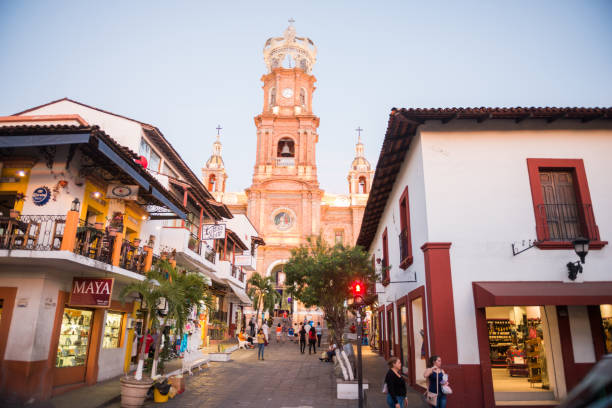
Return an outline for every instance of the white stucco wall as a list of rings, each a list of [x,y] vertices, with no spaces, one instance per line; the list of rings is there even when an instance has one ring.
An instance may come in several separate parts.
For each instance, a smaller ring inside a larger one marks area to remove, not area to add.
[[[517,124],[511,121],[504,123],[497,122],[487,124],[461,123],[451,125],[429,124],[423,127],[422,142],[429,240],[433,242],[453,242],[450,249],[459,363],[471,364],[479,361],[477,346],[472,281],[567,281],[566,263],[577,258],[572,250],[547,250],[531,249],[517,256],[512,256],[511,243],[525,239],[536,238],[533,205],[527,168],[526,158],[581,158],[584,162],[597,224],[604,241],[612,232],[612,182],[607,175],[612,174],[612,162],[608,159],[612,148],[612,131],[597,129],[596,123],[582,125],[576,130],[562,128],[563,123],[544,124],[530,122]],[[576,280],[610,280],[608,267],[611,257],[606,247],[602,250],[589,252],[585,272]],[[499,131],[500,125],[510,130]]]
[[[541,250],[533,248],[517,256],[512,256],[511,243],[536,238],[535,220],[526,158],[550,158],[583,159],[596,220],[603,241],[612,235],[612,179],[612,162],[609,158],[612,147],[612,130],[602,130],[602,124],[595,121],[584,124],[578,121],[559,121],[548,124],[544,121],[526,121],[519,123],[496,120],[478,124],[474,121],[453,121],[447,124],[431,122],[421,126],[410,147],[389,197],[370,250],[378,259],[382,257],[382,233],[387,226],[391,281],[405,280],[409,272],[416,271],[417,283],[378,286],[380,304],[388,304],[424,283],[424,259],[420,247],[426,242],[452,242],[450,252],[459,364],[479,364],[472,281],[568,281],[566,263],[577,259],[573,250]],[[406,273],[399,268],[399,198],[405,185],[409,186],[413,263]],[[601,250],[590,250],[582,275],[575,282],[609,280],[610,249],[608,245]],[[574,352],[586,362],[591,358],[589,352],[581,348]],[[577,328],[585,323],[581,316],[574,323]]]
[[[390,274],[391,282],[412,280],[416,276],[416,282],[410,283],[392,283],[385,287],[377,283],[377,292],[384,292],[379,294],[379,301],[380,305],[386,305],[395,301],[409,292],[425,284],[424,267],[424,258],[421,246],[428,241],[427,220],[425,201],[422,147],[420,137],[418,133],[414,138],[405,160],[401,167],[383,213],[374,239],[370,247],[370,253],[374,253],[377,259],[383,257],[382,242],[382,234],[387,227]],[[407,185],[410,215],[410,226],[413,263],[405,271],[399,267],[401,261],[398,237],[401,231],[399,200]],[[396,307],[393,316],[397,316]],[[396,332],[396,344],[399,340]]]
[[[17,290],[4,359],[19,361],[34,361],[47,360],[48,356],[59,290],[67,290],[70,285],[69,280],[64,280],[48,275],[43,271],[38,271],[24,265],[19,267],[3,265],[0,277],[0,286],[7,287],[16,287]]]
[[[67,100],[62,100],[57,102],[34,110],[26,113],[23,115],[50,115],[73,114],[79,114],[89,125],[96,125],[121,145],[125,146],[136,152],[139,152],[140,141],[142,134],[142,126],[140,123],[96,110]]]

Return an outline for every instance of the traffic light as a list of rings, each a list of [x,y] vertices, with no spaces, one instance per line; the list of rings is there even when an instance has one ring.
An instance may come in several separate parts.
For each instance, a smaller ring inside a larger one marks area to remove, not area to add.
[[[351,291],[354,299],[354,303],[358,304],[363,303],[365,294],[365,286],[362,281],[358,280],[357,280],[352,283]]]

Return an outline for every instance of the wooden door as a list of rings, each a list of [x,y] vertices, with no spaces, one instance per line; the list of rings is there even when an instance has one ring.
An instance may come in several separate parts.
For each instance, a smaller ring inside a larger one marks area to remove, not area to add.
[[[14,305],[17,289],[16,287],[0,287],[0,364],[5,360],[5,353],[11,322]],[[0,379],[2,374],[2,370],[0,370]]]
[[[388,324],[387,327],[388,353],[388,357],[394,356],[394,328],[393,309],[391,309],[387,311],[387,320]]]
[[[551,240],[570,241],[583,234],[579,214],[581,213],[576,200],[576,192],[572,172],[564,170],[562,171],[540,171],[540,180],[543,195],[546,214],[546,219]]]

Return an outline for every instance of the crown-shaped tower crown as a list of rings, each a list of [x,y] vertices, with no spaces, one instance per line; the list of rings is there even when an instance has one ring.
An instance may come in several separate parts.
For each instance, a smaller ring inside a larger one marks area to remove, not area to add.
[[[285,31],[283,37],[272,37],[267,40],[264,47],[264,59],[269,73],[275,68],[281,67],[288,55],[293,62],[295,67],[302,69],[306,74],[311,74],[313,66],[316,60],[317,49],[312,40],[306,37],[297,37],[295,29],[292,24],[294,20],[290,19],[290,24]]]

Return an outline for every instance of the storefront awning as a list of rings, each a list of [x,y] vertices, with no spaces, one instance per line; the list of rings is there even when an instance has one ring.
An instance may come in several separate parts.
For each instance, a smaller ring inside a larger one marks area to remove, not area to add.
[[[248,306],[252,306],[252,302],[244,290],[230,281],[226,279],[226,283],[228,284],[232,291],[240,300],[242,305]]]
[[[596,305],[612,303],[612,281],[600,282],[567,283],[556,281],[544,281],[542,282],[473,282],[475,304],[477,308],[493,306],[510,306],[519,305],[523,306],[536,305]]]

